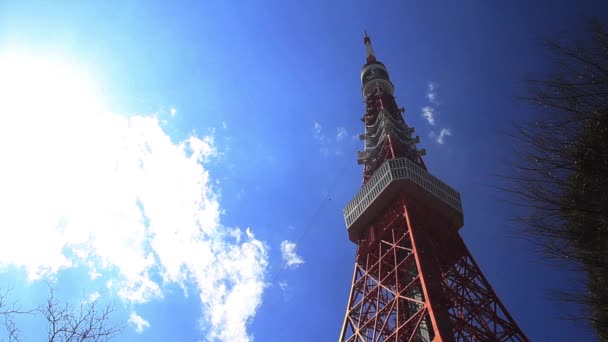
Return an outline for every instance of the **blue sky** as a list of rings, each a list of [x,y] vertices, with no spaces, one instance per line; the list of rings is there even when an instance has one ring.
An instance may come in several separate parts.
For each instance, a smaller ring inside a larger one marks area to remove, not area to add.
[[[607,5],[597,1],[480,2],[397,1],[373,2],[350,1],[178,2],[14,2],[0,1],[0,103],[1,207],[0,265],[3,284],[14,284],[13,297],[32,305],[44,297],[47,278],[64,300],[77,301],[103,291],[102,300],[117,303],[116,320],[130,320],[121,341],[206,341],[321,341],[337,339],[342,324],[353,268],[355,246],[348,240],[340,210],[361,185],[362,170],[356,163],[363,110],[359,74],[364,61],[363,29],[371,35],[378,58],[388,67],[399,105],[406,108],[405,118],[421,137],[429,170],[462,193],[466,224],[461,232],[474,257],[521,328],[535,341],[579,341],[595,339],[585,324],[558,320],[566,307],[547,300],[547,288],[568,286],[576,277],[539,262],[526,242],[511,238],[513,209],[500,200],[504,196],[493,189],[493,174],[509,172],[511,144],[505,134],[512,122],[535,117],[533,110],[516,98],[526,94],[525,78],[546,76],[550,71],[541,40],[578,34],[586,16],[608,13]],[[34,338],[44,335],[43,327],[24,318],[21,329]]]

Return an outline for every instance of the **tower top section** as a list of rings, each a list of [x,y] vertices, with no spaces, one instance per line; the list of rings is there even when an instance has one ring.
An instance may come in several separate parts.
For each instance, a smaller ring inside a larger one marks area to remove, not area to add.
[[[383,63],[377,60],[372,47],[371,39],[365,30],[364,42],[366,50],[366,63],[363,67],[361,74],[361,77],[363,97],[366,98],[378,87],[382,89],[383,91],[392,95],[394,90],[393,84],[390,81],[388,71]]]
[[[368,181],[385,160],[393,159],[406,158],[425,170],[427,170],[421,157],[426,151],[417,149],[415,145],[419,143],[419,137],[413,135],[414,129],[406,124],[402,115],[404,109],[398,107],[393,95],[394,87],[390,79],[388,71],[385,65],[376,59],[371,43],[371,39],[365,31],[364,41],[367,55],[367,62],[363,67],[361,73],[362,93],[366,106],[365,114],[362,120],[365,124],[365,134],[361,135],[359,139],[364,140],[364,150],[358,153],[358,164],[364,164],[364,184]]]
[[[364,42],[366,50],[366,57],[367,63],[372,63],[376,61],[376,59],[371,41],[371,39],[368,35],[366,31],[365,31]]]

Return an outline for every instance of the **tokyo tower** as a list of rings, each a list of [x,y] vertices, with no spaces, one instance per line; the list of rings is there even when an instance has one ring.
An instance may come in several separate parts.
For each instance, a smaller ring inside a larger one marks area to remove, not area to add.
[[[362,91],[366,107],[364,117],[365,133],[359,136],[364,142],[364,150],[358,154],[358,163],[364,165],[362,188],[346,206],[344,213],[349,239],[357,245],[354,273],[344,321],[339,341],[380,341],[529,341],[502,304],[470,253],[458,232],[464,223],[460,194],[428,171],[422,158],[426,151],[415,148],[420,138],[413,136],[414,129],[406,124],[393,95],[394,88],[385,65],[376,59],[368,33],[364,37],[367,59],[361,73]]]

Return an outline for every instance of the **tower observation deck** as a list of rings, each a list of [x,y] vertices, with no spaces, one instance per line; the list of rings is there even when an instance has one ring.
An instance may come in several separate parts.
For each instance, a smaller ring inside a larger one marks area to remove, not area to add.
[[[463,212],[459,193],[429,172],[422,160],[426,150],[416,148],[421,139],[414,135],[414,128],[407,125],[393,95],[394,88],[385,65],[377,60],[369,36],[365,33],[366,63],[361,71],[362,93],[366,105],[364,117],[365,133],[359,136],[364,142],[364,150],[358,153],[358,163],[363,165],[363,186],[343,210],[349,239],[357,245],[353,278],[345,316],[339,341],[373,341],[529,341],[502,304],[471,255],[458,232],[463,224]]]

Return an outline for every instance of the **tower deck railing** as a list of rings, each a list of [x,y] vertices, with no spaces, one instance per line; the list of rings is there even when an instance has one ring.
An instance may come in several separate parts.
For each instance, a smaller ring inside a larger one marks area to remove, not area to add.
[[[369,180],[346,206],[343,210],[345,222],[351,239],[360,237],[361,231],[372,217],[376,207],[382,206],[394,196],[397,191],[407,191],[412,193],[414,199],[432,204],[437,201],[443,205],[435,206],[449,218],[453,219],[455,225],[462,226],[462,207],[460,193],[407,158],[386,160],[375,172]],[[403,186],[390,186],[393,184],[398,184]]]

